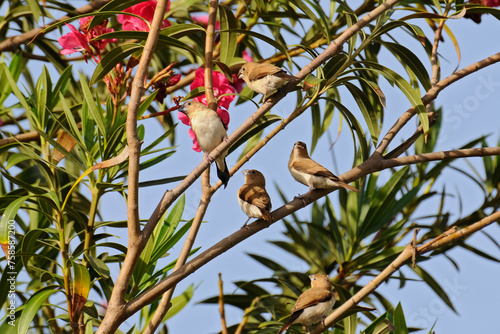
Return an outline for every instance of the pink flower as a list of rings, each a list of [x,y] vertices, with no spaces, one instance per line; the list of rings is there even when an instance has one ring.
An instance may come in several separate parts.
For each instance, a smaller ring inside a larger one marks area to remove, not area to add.
[[[231,102],[235,99],[235,95],[229,95],[221,97],[222,95],[235,93],[235,90],[228,79],[224,75],[223,73],[216,71],[212,71],[212,78],[215,98],[219,98],[219,107],[224,107],[222,108],[228,109]],[[190,86],[191,91],[196,88],[204,86],[204,68],[199,68],[195,73],[195,77],[192,84]],[[202,103],[208,105],[205,94],[194,98],[194,100]]]
[[[496,7],[500,6],[500,0],[470,0],[468,4],[476,4],[488,7]],[[475,23],[480,23],[481,19],[482,13],[469,13],[467,12],[464,17],[472,19]]]
[[[157,4],[157,0],[150,0],[135,5],[122,11],[128,13],[137,15],[141,17],[150,23],[153,21],[154,12],[156,8]],[[128,31],[149,31],[149,27],[148,24],[139,18],[133,16],[127,15],[119,14],[117,18],[118,22],[122,24],[122,29]],[[162,24],[162,28],[170,26],[170,23],[165,19]],[[170,5],[170,1],[168,1],[165,13],[169,11]]]
[[[235,93],[235,90],[228,79],[221,73],[217,71],[212,71],[212,77],[215,97],[217,98],[225,94],[231,94]],[[229,114],[227,110],[231,102],[235,99],[235,95],[227,95],[219,98],[219,105],[217,112],[225,127],[227,128],[230,118]],[[204,86],[204,68],[199,68],[195,73],[195,78],[190,86],[190,90]],[[191,138],[193,138],[193,150],[200,152],[201,150],[197,141],[196,136],[193,130],[189,129],[188,133]],[[191,125],[188,117],[179,111],[178,117],[181,122],[189,126]],[[206,105],[208,105],[205,94],[204,94],[193,99]]]
[[[79,19],[80,25],[80,30],[77,30],[72,24],[65,24],[70,28],[71,32],[60,37],[58,41],[63,48],[64,49],[59,52],[64,55],[80,51],[85,51],[89,54],[93,55],[93,51],[91,47],[99,53],[99,51],[104,49],[108,43],[112,43],[117,41],[117,39],[93,40],[94,38],[106,33],[113,32],[113,28],[106,28],[107,20],[101,23],[89,30],[88,31],[88,26],[93,17],[92,16]]]
[[[198,142],[196,138],[196,136],[192,128],[189,128],[188,133],[188,135],[192,138],[193,142],[193,146],[192,147],[196,152],[200,152],[202,150],[201,149]],[[184,113],[180,112],[178,112],[178,119],[184,124],[191,126],[190,119]]]
[[[71,32],[65,35],[61,36],[58,40],[59,44],[64,48],[59,52],[64,55],[69,54],[80,51],[86,51],[90,54],[93,53],[89,45],[89,40],[86,35],[77,30],[74,26],[70,24],[65,24],[70,28]]]
[[[209,26],[208,25],[208,21],[209,17],[208,15],[203,15],[199,16],[194,16],[192,17],[193,21],[205,27]],[[220,22],[218,21],[216,21],[215,28],[215,30],[220,30]]]
[[[253,62],[254,60],[253,56],[250,54],[249,54],[247,50],[244,50],[242,53],[242,57],[245,61],[249,62]]]
[[[485,6],[492,7],[496,7],[500,6],[500,0],[486,0]]]
[[[183,76],[180,74],[176,75],[172,75],[174,76],[170,77],[167,83],[167,87],[176,85],[180,80],[180,78]]]

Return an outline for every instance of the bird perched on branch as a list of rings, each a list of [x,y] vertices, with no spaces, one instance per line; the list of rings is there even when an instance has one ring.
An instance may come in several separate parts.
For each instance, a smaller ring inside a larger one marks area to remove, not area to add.
[[[297,77],[287,74],[285,70],[268,63],[261,63],[249,62],[241,67],[238,73],[238,78],[243,79],[252,91],[262,94],[264,98],[262,99],[265,101],[267,97],[273,94],[282,87],[284,86],[287,81],[300,81]]]
[[[283,326],[279,332],[280,334],[287,330],[290,325],[297,323],[304,324],[309,330],[309,326],[324,320],[331,310],[335,302],[330,281],[328,275],[317,274],[309,276],[311,281],[311,288],[302,293],[298,298],[294,306],[290,317],[287,323]]]
[[[270,223],[272,222],[272,218],[270,214],[271,207],[272,207],[270,198],[265,188],[265,179],[262,173],[256,170],[252,169],[250,170],[244,170],[243,173],[245,177],[245,184],[238,190],[238,201],[244,213],[249,217],[242,228],[246,226],[248,222],[251,218],[261,218]]]
[[[214,150],[223,140],[227,139],[227,133],[222,121],[216,112],[199,102],[194,101],[190,101],[183,104],[179,110],[189,117],[192,129],[195,134],[200,147],[204,151],[209,162],[213,162],[208,158],[208,154]],[[217,175],[226,188],[230,176],[225,159],[228,151],[224,151],[220,157],[215,160],[217,169]]]
[[[359,190],[342,181],[330,171],[309,157],[305,143],[299,141],[294,144],[293,149],[291,153],[288,165],[290,172],[296,181],[308,186],[311,190],[316,189],[326,189],[338,186],[357,192]]]

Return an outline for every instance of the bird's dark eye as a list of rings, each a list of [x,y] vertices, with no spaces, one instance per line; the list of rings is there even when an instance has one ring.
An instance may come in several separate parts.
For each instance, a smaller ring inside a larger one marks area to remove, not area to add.
[[[247,69],[244,67],[240,69],[243,71],[245,71]]]
[[[188,106],[190,106],[192,104],[189,102],[185,104]]]

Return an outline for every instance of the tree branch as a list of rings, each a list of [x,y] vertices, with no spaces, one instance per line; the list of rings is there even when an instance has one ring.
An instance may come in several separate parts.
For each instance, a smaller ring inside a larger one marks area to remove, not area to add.
[[[339,307],[324,320],[325,326],[320,324],[309,333],[316,334],[322,333],[328,327],[329,327],[337,320],[348,310],[359,303],[372,292],[383,282],[387,279],[397,270],[405,264],[412,256],[412,245],[410,243],[397,258],[376,277],[351,298]],[[470,235],[478,231],[496,221],[500,220],[500,211],[499,211],[483,219],[468,227],[450,234],[447,232],[422,246],[417,248],[417,254],[423,254],[443,246],[453,243],[460,239]]]
[[[481,69],[500,61],[500,52],[495,54],[455,72],[446,78],[440,81],[427,92],[422,98],[423,105],[426,105],[435,100],[441,91],[453,83]],[[415,110],[412,106],[400,117],[384,137],[375,151],[378,156],[382,155],[392,141],[399,132],[415,114]]]
[[[420,124],[414,134],[390,152],[385,155],[384,158],[387,159],[400,156],[402,154],[413,145],[418,138],[423,134],[423,126],[421,125]],[[430,112],[429,114],[428,112],[429,123],[429,127],[430,127],[434,126],[436,122],[436,118],[440,116],[433,113],[435,112]],[[429,107],[432,104],[428,104]]]
[[[206,34],[205,55],[205,69],[204,73],[205,93],[206,99],[207,97],[208,107],[213,110],[217,112],[218,102],[214,96],[213,89],[213,80],[212,76],[213,66],[213,49],[215,33],[215,28],[218,6],[218,0],[211,0],[210,3],[208,23]]]
[[[134,269],[138,259],[150,236],[144,237],[140,230],[138,204],[139,195],[138,193],[140,153],[141,142],[138,135],[137,128],[137,113],[140,105],[141,97],[144,93],[144,84],[147,78],[149,65],[155,50],[168,0],[158,0],[151,26],[136,74],[133,81],[127,116],[126,130],[127,132],[127,141],[129,149],[129,180],[127,202],[127,213],[128,219],[127,223],[129,234],[128,250],[118,277],[115,284],[109,303],[108,309],[97,333],[114,333],[121,322],[125,319],[121,310],[124,306],[125,302],[125,295]]]
[[[388,159],[384,159],[382,162],[383,169],[406,165],[432,161],[454,159],[458,158],[487,156],[500,155],[500,147],[488,147],[484,148],[479,148],[463,149],[426,153],[396,158]]]

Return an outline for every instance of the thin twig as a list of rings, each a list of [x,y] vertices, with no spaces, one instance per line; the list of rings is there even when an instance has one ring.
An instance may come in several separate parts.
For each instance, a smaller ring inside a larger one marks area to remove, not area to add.
[[[416,268],[417,247],[418,245],[417,239],[417,235],[420,230],[420,228],[415,228],[413,238],[411,242],[412,250],[412,264],[413,268]]]
[[[247,308],[246,308],[244,312],[244,316],[242,320],[236,329],[234,333],[235,334],[240,334],[242,333],[245,326],[248,321],[250,312],[255,309],[255,305],[260,301],[260,297],[255,297],[252,301],[251,305]]]
[[[221,275],[221,273],[219,273],[219,279],[218,283],[219,287],[219,301],[218,299],[219,307],[219,311],[221,318],[221,333],[224,334],[228,334],[228,331],[225,317],[224,296],[223,287],[223,283]]]

